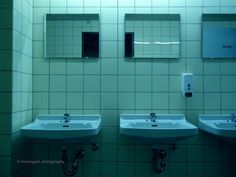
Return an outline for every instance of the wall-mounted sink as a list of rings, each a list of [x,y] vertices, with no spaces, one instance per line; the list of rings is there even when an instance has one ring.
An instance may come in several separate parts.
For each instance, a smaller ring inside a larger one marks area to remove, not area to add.
[[[192,136],[196,135],[198,132],[198,128],[190,123],[186,121],[185,116],[181,114],[126,114],[121,114],[120,119],[120,133],[126,135],[134,137],[137,140],[142,142],[155,143],[161,143],[163,142],[168,143],[172,143],[177,141],[178,140]]]
[[[34,138],[52,140],[70,140],[74,139],[78,140],[78,141],[87,139],[92,136],[94,136],[98,134],[101,128],[101,116],[99,115],[63,115],[54,115],[52,114],[48,115],[44,115],[42,114],[37,116],[34,122],[22,127],[20,131],[21,131],[21,135],[30,138]]]
[[[232,114],[211,114],[207,115],[199,115],[198,120],[198,125],[200,129],[209,133],[213,135],[218,136],[227,140],[236,140],[236,115]]]

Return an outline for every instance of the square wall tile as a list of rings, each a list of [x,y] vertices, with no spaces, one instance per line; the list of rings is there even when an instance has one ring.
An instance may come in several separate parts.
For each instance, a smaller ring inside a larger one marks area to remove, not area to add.
[[[100,167],[99,162],[83,162],[85,163],[84,168],[84,175],[87,176],[99,177],[99,175]],[[91,170],[92,169],[94,170]]]
[[[151,76],[135,76],[135,91],[138,92],[151,92]]]
[[[66,61],[64,59],[60,60],[58,60],[50,59],[50,74],[66,74]]]
[[[101,91],[104,92],[116,92],[117,90],[117,76],[113,75],[115,76],[101,76]]]
[[[118,161],[127,161],[132,162],[134,159],[134,145],[118,145]]]
[[[193,93],[193,97],[192,97],[188,99],[187,100],[187,109],[203,109],[204,94],[202,93]]]
[[[136,93],[135,96],[135,109],[151,109],[151,93]]]
[[[109,7],[105,8],[102,8],[101,11],[101,19],[102,23],[115,23],[116,25],[117,21],[117,8],[114,8]]]
[[[10,113],[12,110],[12,99],[11,101],[12,97],[12,94],[10,93],[1,93],[0,91],[0,97],[4,102],[5,103],[0,106],[0,113]]]
[[[118,91],[121,92],[134,92],[134,76],[124,76],[120,75],[119,77],[118,75]]]
[[[10,156],[11,154],[12,149],[11,146],[11,136],[9,135],[0,135],[0,138],[1,142],[5,142],[0,146],[0,156]]]
[[[53,7],[66,7],[67,3],[66,0],[50,0],[50,6]]]
[[[11,132],[11,116],[8,114],[0,114],[1,119],[0,130],[0,134],[10,134]]]
[[[65,93],[61,93],[51,92],[50,95],[50,109],[64,109],[65,111],[66,107],[66,95]]]
[[[1,92],[7,92],[11,91],[12,83],[12,73],[8,71],[0,71],[0,83],[5,83],[3,84],[2,85],[0,89]]]
[[[117,50],[118,46],[117,41],[101,41],[101,52],[100,56],[103,58],[116,58],[118,53],[118,48]]]
[[[185,177],[187,176],[186,171],[186,163],[179,163],[179,162],[177,163],[175,162],[171,164],[170,169],[170,175],[172,176]]]
[[[186,105],[185,100],[186,98],[181,94],[183,93],[170,93],[170,109],[186,109]]]
[[[84,3],[83,1],[73,0],[67,0],[67,6],[70,7],[81,7],[85,4]]]
[[[101,62],[101,74],[117,74],[117,60],[112,58],[108,59],[103,59],[102,57]]]
[[[4,176],[11,176],[11,161],[12,161],[10,156],[7,156],[3,157],[5,156],[2,157],[1,155],[0,160],[0,164],[2,168],[2,173],[0,173]]]
[[[117,93],[101,93],[101,109],[117,109]]]
[[[113,127],[104,127],[101,131],[101,143],[104,144],[116,144],[117,142],[117,128]]]
[[[134,5],[134,0],[128,0],[130,1],[124,0],[119,0],[118,2],[118,6],[121,7],[133,7]]]
[[[52,75],[50,77],[50,91],[55,92],[55,91],[59,91],[63,92],[64,91],[65,93],[66,89],[66,76],[62,76]]]
[[[11,32],[13,31],[6,29],[0,29],[0,37],[2,41],[4,41],[4,43],[2,42],[0,45],[0,50],[4,49],[5,50],[12,49],[12,41],[8,39],[12,38],[11,37]]]
[[[204,93],[204,108],[207,109],[213,109],[220,110],[221,106],[221,97],[220,93]]]
[[[118,162],[118,177],[123,177],[125,176],[134,177],[134,163],[128,162]]]
[[[100,60],[95,60],[95,59],[93,60],[84,60],[84,74],[100,74],[100,69],[101,71],[100,64]]]
[[[1,9],[0,14],[1,17],[5,17],[1,19],[3,20],[2,21],[0,25],[0,28],[10,28],[12,24],[11,25],[12,19],[12,11],[9,9]]]
[[[187,165],[187,176],[196,177],[203,176],[204,174],[204,172],[203,163],[199,162],[189,162]]]
[[[84,80],[83,76],[79,75],[68,75],[67,78],[67,91],[70,92],[79,92],[83,91],[84,84],[83,80]]]
[[[118,122],[118,115],[117,110],[101,110],[102,122],[102,126],[117,126]]]
[[[49,93],[47,92],[33,92],[33,109],[48,109],[49,103]]]
[[[101,161],[108,162],[116,162],[117,160],[117,145],[106,144],[102,144],[101,147]],[[108,170],[107,168],[106,170]]]
[[[94,1],[90,0],[86,0],[88,1],[84,1],[84,7],[100,7],[100,1],[102,0],[92,0]]]
[[[220,94],[222,95],[222,104],[221,102],[222,106],[222,109],[236,109],[235,101],[236,95],[236,93],[224,93]]]
[[[116,40],[118,39],[117,28],[117,24],[102,24],[101,27],[101,33],[100,31],[101,35],[101,40]]]
[[[152,151],[149,147],[148,145],[135,145],[135,161],[138,162],[150,162],[152,158]]]
[[[117,166],[116,162],[101,162],[101,176],[106,177],[112,177],[110,176],[114,177],[117,177]]]
[[[118,96],[118,109],[134,109],[134,99],[135,101],[134,97],[134,93],[119,93]]]
[[[153,93],[152,96],[152,108],[155,109],[159,110],[162,109],[169,109],[169,94],[167,93]]]
[[[222,76],[221,79],[221,92],[235,92],[236,90],[236,76]]]
[[[49,0],[33,0],[33,6],[36,7],[49,7]]]
[[[153,76],[152,79],[152,88],[153,86],[152,91],[155,92],[168,92],[169,90],[169,76],[160,76],[156,75],[158,76]]]
[[[40,91],[38,92],[42,91],[41,92],[45,91],[49,91],[49,75],[34,75],[33,84],[33,91]]]
[[[152,68],[153,74],[168,75],[169,73],[169,61],[166,59],[161,59],[159,60],[160,59],[153,61],[152,66]]]
[[[118,74],[121,75],[126,75],[126,74],[130,75],[134,74],[134,64],[135,62],[133,60],[129,61],[123,59],[119,59],[118,62]]]
[[[181,6],[185,6],[185,0],[169,0],[169,5],[174,7],[178,6],[176,7]]]
[[[134,74],[137,74],[150,75],[152,71],[151,68],[152,64],[151,60],[147,59],[144,60],[146,61],[136,61],[135,64],[135,71],[136,73]]]
[[[84,93],[84,109],[100,109],[100,94],[98,93]]]
[[[136,0],[135,2],[135,6],[138,7],[150,7],[151,6],[151,2],[153,1],[149,0],[145,1],[140,0]]]
[[[75,109],[83,109],[83,94],[81,93],[69,93],[71,92],[67,93],[67,109],[72,109],[70,110]]]
[[[220,79],[220,76],[205,76],[204,79],[204,92],[220,92],[220,81],[219,83]]]
[[[87,75],[85,76],[84,77],[84,91],[87,92],[99,92],[100,90],[100,78],[99,76]]]

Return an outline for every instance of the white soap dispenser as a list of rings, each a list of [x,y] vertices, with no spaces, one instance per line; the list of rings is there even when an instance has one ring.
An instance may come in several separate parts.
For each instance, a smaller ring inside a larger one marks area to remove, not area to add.
[[[182,83],[181,85],[182,89],[181,87],[183,95],[183,96],[188,97],[192,97],[193,93],[193,74],[191,73],[183,73],[182,76]]]

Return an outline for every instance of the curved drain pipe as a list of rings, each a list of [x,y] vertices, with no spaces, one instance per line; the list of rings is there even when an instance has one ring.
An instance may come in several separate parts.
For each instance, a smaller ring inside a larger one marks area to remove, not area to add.
[[[153,156],[152,160],[153,164],[153,171],[158,174],[164,172],[166,164],[166,160],[167,152],[163,149],[158,149],[154,148],[152,149],[153,151]],[[158,164],[159,161],[159,166]]]
[[[72,162],[71,170],[68,169],[68,162],[69,164],[68,160],[67,151],[69,150],[65,149],[60,150],[62,151],[62,159],[63,163],[62,164],[62,168],[63,172],[66,176],[71,177],[76,175],[78,171],[78,164],[81,159],[83,159],[84,154],[84,150],[78,150]]]

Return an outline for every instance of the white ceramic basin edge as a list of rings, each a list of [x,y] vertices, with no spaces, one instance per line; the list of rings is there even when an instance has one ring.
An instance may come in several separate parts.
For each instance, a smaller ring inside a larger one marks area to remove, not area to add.
[[[121,114],[120,119],[120,133],[126,135],[140,138],[145,139],[153,139],[160,142],[165,141],[174,141],[180,138],[183,138],[193,136],[197,134],[198,132],[198,128],[194,125],[186,121],[185,116],[182,114],[158,114],[156,115],[157,117],[155,122],[152,122],[149,114]]]
[[[48,139],[52,140],[75,139],[79,139],[96,135],[100,132],[101,126],[101,116],[99,115],[70,115],[70,120],[69,122],[65,122],[63,115],[55,114],[49,114],[51,115],[44,114],[40,114],[36,117],[35,121],[29,124],[22,127],[20,131],[22,136],[24,136],[30,138]]]
[[[198,125],[200,129],[204,131],[221,137],[230,138],[236,138],[236,122],[232,122],[232,115],[230,114],[208,114],[206,115],[199,115],[198,118]]]

